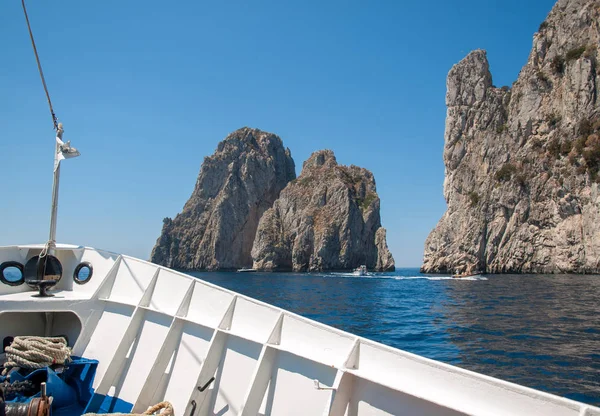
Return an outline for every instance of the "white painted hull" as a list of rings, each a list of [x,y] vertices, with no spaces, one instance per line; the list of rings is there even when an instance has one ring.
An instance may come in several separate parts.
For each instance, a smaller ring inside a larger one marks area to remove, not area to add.
[[[172,402],[177,415],[190,415],[193,401],[196,405],[195,415],[495,415],[600,415],[600,409],[414,355],[338,330],[197,279],[138,259],[84,247],[60,246],[56,254],[63,266],[63,277],[51,298],[32,298],[29,287],[0,285],[0,340],[9,335],[40,335],[67,334],[74,345],[73,354],[100,360],[93,387],[99,395],[114,396],[133,405],[133,411],[143,411],[151,404],[166,400]],[[40,252],[41,246],[0,247],[0,262],[12,260],[23,263]],[[93,278],[85,285],[75,285],[71,277],[75,268],[82,261],[89,261],[94,267]],[[197,388],[214,376],[216,380],[202,393]]]
[[[353,275],[358,276],[366,276],[367,274],[367,270],[365,266],[361,266],[353,270]]]

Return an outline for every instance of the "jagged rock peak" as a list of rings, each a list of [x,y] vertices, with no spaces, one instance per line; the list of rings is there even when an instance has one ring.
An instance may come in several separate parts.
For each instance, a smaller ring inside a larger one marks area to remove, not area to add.
[[[245,127],[233,132],[220,142],[214,154],[204,159],[193,193],[181,212],[173,220],[165,218],[162,232],[152,252],[151,261],[168,267],[193,270],[233,269],[252,265],[250,254],[259,220],[263,213],[271,206],[287,183],[295,178],[295,166],[289,149],[284,148],[282,140],[276,135],[256,129]]]
[[[380,225],[380,201],[377,195],[374,177],[370,171],[354,166],[340,166],[331,150],[322,150],[312,154],[304,164],[301,175],[287,185],[271,208],[265,212],[259,224],[252,252],[255,268],[266,270],[320,271],[325,270],[348,270],[364,264],[371,270],[394,270],[394,260],[387,247],[385,230]]]
[[[600,273],[600,239],[596,238],[600,231],[600,116],[598,54],[600,38],[600,0],[559,0],[534,36],[532,50],[513,87],[494,88],[485,52],[475,50],[451,69],[448,76],[446,102],[448,107],[445,134],[444,159],[446,170],[443,193],[449,207],[426,241],[422,270],[428,272],[464,271],[468,266],[488,272],[577,273]]]
[[[302,173],[305,173],[311,170],[317,169],[323,166],[331,167],[332,166],[337,166],[337,161],[335,156],[332,150],[325,150],[317,151],[311,154],[311,155],[303,164],[303,168]]]
[[[488,88],[492,86],[492,76],[489,69],[489,64],[487,58],[486,51],[482,50],[475,50],[470,53],[457,64],[453,66],[448,75],[447,80],[446,106],[472,105],[485,99]]]

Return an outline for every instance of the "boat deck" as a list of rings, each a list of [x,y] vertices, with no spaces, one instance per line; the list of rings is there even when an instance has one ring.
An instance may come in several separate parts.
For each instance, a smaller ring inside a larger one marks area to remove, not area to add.
[[[0,338],[9,335],[41,335],[66,332],[74,343],[73,354],[99,361],[95,381],[95,405],[101,407],[110,398],[118,398],[119,407],[115,411],[143,411],[150,405],[165,400],[172,402],[177,414],[193,415],[324,415],[397,415],[600,415],[600,409],[401,351],[327,326],[181,273],[130,257],[83,247],[61,246],[57,254],[65,269],[53,298],[32,298],[29,287],[0,285]],[[39,253],[41,246],[0,248],[0,262],[14,260],[23,262]],[[85,260],[93,265],[93,276],[86,285],[74,284],[71,276],[76,266]],[[201,393],[197,387],[205,385],[214,376],[214,381]],[[48,314],[61,314],[48,321]]]

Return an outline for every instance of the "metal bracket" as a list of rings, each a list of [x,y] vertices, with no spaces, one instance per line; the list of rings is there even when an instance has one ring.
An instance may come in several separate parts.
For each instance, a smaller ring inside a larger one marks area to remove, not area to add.
[[[207,383],[202,386],[198,386],[197,389],[201,392],[205,391],[209,386],[215,379],[214,375],[211,379],[209,379]]]
[[[190,414],[190,416],[194,416],[194,414],[196,410],[197,404],[195,400],[192,400],[191,402],[192,408]]]
[[[336,388],[323,386],[321,384],[317,379],[315,379],[313,380],[315,389],[320,390],[336,390]]]

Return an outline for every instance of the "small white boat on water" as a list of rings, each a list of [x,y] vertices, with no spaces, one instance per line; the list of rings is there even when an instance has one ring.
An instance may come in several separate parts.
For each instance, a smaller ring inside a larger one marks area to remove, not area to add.
[[[238,269],[237,272],[242,273],[250,273],[257,272],[257,269],[251,268],[240,268],[242,269]]]
[[[457,273],[451,276],[455,279],[472,278],[477,278],[481,277],[481,272],[471,272],[473,273],[468,272],[466,273]]]
[[[366,276],[367,274],[367,270],[366,265],[362,265],[357,268],[353,270],[353,275],[358,276]]]
[[[476,267],[474,263],[469,263],[466,267],[463,272],[459,272],[458,269],[452,276],[452,278],[456,279],[471,278],[477,278],[481,277],[482,273],[482,271],[476,269]]]
[[[168,400],[177,416],[234,415],[334,415],[491,415],[600,416],[599,408],[497,379],[402,351],[328,326],[195,278],[133,257],[82,246],[55,243],[60,160],[79,155],[77,151],[62,140],[63,128],[55,123],[57,128],[50,236],[47,244],[0,247],[0,338],[4,343],[0,361],[6,369],[0,380],[5,391],[7,415],[74,416],[86,413],[143,412],[153,404]]]

